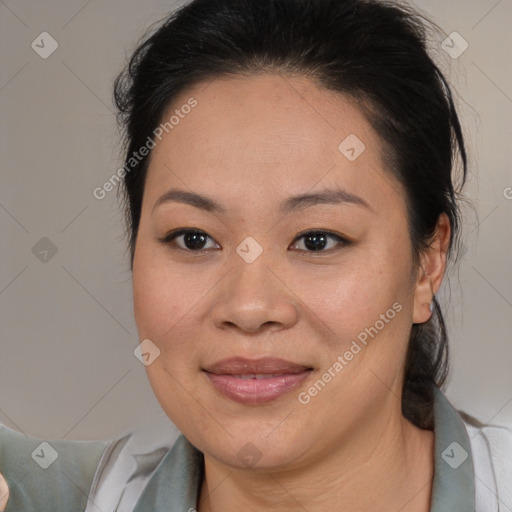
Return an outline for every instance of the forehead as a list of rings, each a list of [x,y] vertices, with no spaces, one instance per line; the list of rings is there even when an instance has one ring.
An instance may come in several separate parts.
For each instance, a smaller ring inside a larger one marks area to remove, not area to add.
[[[162,118],[164,122],[174,115],[179,115],[179,120],[161,139],[153,150],[146,183],[147,193],[153,200],[168,187],[179,185],[194,191],[210,192],[215,188],[220,196],[246,199],[248,193],[261,194],[262,199],[269,198],[264,191],[283,190],[298,194],[320,187],[336,185],[355,193],[367,194],[368,200],[378,201],[383,198],[382,185],[397,187],[389,172],[384,169],[381,141],[353,99],[321,87],[306,78],[267,74],[215,80],[192,87],[178,97]],[[193,109],[180,109],[192,99],[197,103]]]

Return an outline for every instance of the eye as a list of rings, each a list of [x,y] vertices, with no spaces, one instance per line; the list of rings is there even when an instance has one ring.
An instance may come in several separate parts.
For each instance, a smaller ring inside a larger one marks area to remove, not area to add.
[[[197,253],[217,248],[221,248],[220,245],[214,242],[212,246],[208,247],[207,240],[214,240],[203,231],[192,228],[183,228],[173,231],[158,240],[165,245],[174,245],[177,250]],[[333,252],[342,246],[346,246],[353,242],[332,232],[318,231],[308,231],[296,237],[292,248],[307,252]],[[303,244],[304,249],[298,246],[297,240],[303,240]]]
[[[178,250],[182,250],[190,252],[199,252],[211,249],[213,247],[205,247],[206,241],[209,239],[213,241],[205,232],[195,229],[183,228],[169,233],[164,237],[157,239],[162,243],[168,245],[176,245]],[[214,248],[219,248],[219,244],[214,244]],[[180,244],[178,240],[182,239]]]
[[[341,247],[336,247],[336,245],[346,246],[352,242],[336,234],[325,231],[309,231],[298,236],[295,240],[300,240],[304,238],[303,245],[306,249],[299,248],[299,250],[306,250],[306,252],[331,252],[336,250]],[[327,249],[326,248],[329,244],[329,240],[336,242]]]

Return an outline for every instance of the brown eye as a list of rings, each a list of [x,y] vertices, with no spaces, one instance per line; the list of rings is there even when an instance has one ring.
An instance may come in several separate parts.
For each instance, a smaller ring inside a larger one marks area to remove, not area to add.
[[[214,240],[204,232],[196,229],[179,229],[168,234],[159,240],[161,243],[169,245],[176,245],[178,249],[193,252],[199,252],[213,247],[206,247],[208,239]],[[213,248],[219,247],[217,243]]]
[[[324,231],[309,231],[298,236],[295,240],[299,240],[303,239],[303,248],[299,248],[299,250],[304,250],[308,252],[330,252],[336,250],[342,246],[348,245],[352,242],[336,234]]]

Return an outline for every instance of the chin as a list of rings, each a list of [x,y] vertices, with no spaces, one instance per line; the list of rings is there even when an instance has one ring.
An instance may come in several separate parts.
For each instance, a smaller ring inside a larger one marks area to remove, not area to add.
[[[270,437],[268,428],[258,428],[256,423],[232,436],[224,433],[219,436],[205,438],[204,433],[198,433],[199,438],[195,444],[195,436],[187,437],[199,450],[230,467],[267,470],[289,469],[307,448],[304,444],[300,444],[300,453],[298,449],[298,444],[294,438],[284,433]]]

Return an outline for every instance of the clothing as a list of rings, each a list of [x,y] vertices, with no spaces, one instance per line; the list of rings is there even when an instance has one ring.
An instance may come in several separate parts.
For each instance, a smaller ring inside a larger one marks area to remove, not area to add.
[[[0,424],[0,471],[6,479],[10,489],[10,496],[6,512],[79,512],[194,512],[203,476],[203,455],[169,422],[130,432],[114,440],[98,441],[52,441],[40,447],[41,440],[29,438]],[[436,389],[434,405],[435,435],[435,473],[433,485],[431,512],[494,512],[512,510],[512,429],[496,426],[479,427],[461,416],[440,391]],[[51,447],[58,455],[54,462],[45,470],[35,460],[52,459]]]

